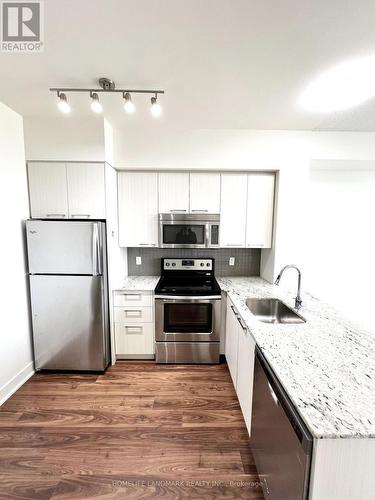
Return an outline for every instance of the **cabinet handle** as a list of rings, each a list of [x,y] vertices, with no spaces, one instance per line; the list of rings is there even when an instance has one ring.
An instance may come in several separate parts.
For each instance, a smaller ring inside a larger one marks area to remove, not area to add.
[[[185,209],[171,209],[170,212],[187,212],[187,210]]]
[[[58,214],[48,213],[50,214],[46,214],[46,217],[66,217],[66,214]]]
[[[125,326],[125,329],[128,334],[138,334],[142,333],[143,327],[141,326]]]
[[[141,300],[141,295],[139,294],[124,294],[125,298],[128,298],[130,300]]]
[[[247,327],[244,326],[240,317],[238,316],[237,315],[237,319],[239,323],[243,330],[243,331],[247,332]]]
[[[200,210],[196,209],[197,210],[192,210],[192,212],[208,212],[208,210],[204,209]]]
[[[250,243],[252,244],[247,244],[247,247],[263,247],[264,245],[264,243]]]
[[[235,316],[238,317],[238,314],[233,305],[230,306]]]
[[[140,310],[136,310],[124,309],[125,315],[128,317],[141,317],[142,315],[142,311]]]
[[[88,218],[90,218],[90,214],[71,214],[71,217]]]
[[[244,245],[242,244],[227,244],[224,246],[229,247],[241,247]]]
[[[157,244],[149,243],[139,243],[139,246],[150,246],[155,247],[156,245]]]

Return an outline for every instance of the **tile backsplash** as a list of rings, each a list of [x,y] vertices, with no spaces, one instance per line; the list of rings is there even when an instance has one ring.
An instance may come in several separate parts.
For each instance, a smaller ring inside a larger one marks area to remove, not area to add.
[[[160,275],[160,260],[162,257],[181,258],[206,258],[210,257],[215,259],[215,272],[216,276],[260,276],[260,267],[261,249],[245,249],[241,248],[235,249],[170,249],[148,248],[127,248],[128,272],[129,276],[146,275]],[[229,266],[229,257],[235,257],[235,266]],[[142,265],[136,265],[136,257],[141,256],[142,261]]]

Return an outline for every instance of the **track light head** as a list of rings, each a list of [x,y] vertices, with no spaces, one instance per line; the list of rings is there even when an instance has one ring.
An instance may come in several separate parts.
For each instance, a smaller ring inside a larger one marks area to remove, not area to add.
[[[96,113],[101,113],[103,110],[102,104],[100,103],[98,95],[96,92],[93,92],[89,95],[91,95],[92,102],[91,103],[91,109]]]
[[[151,113],[155,118],[159,117],[162,113],[162,109],[160,105],[157,100],[157,94],[155,94],[155,96],[151,98]]]
[[[132,101],[131,96],[129,92],[126,92],[124,95],[124,101],[125,99],[124,105],[124,109],[126,112],[130,114],[135,112],[135,106],[133,102]]]
[[[66,94],[61,92],[58,92],[57,94],[59,99],[57,104],[60,111],[66,114],[70,113],[71,109],[71,108],[68,102],[67,101]]]

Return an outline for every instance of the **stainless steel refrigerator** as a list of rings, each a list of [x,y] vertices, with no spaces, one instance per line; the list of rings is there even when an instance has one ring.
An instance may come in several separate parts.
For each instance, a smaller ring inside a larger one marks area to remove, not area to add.
[[[28,220],[26,226],[33,334],[35,362],[35,369],[86,371],[103,371],[109,363],[110,356],[106,235],[105,223],[98,221],[62,221]]]

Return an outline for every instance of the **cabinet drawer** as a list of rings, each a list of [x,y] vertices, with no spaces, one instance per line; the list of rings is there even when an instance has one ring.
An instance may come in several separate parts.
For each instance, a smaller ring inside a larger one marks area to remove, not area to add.
[[[147,294],[143,292],[137,291],[128,291],[130,292],[115,293],[114,298],[114,306],[143,306],[152,307],[153,303],[153,296],[151,293]]]
[[[155,353],[154,340],[154,327],[153,323],[135,324],[129,324],[119,323],[115,322],[116,352],[117,355],[152,355]]]
[[[123,307],[116,306],[114,309],[115,315],[115,323],[138,323],[153,322],[153,308],[151,307],[125,306]]]

